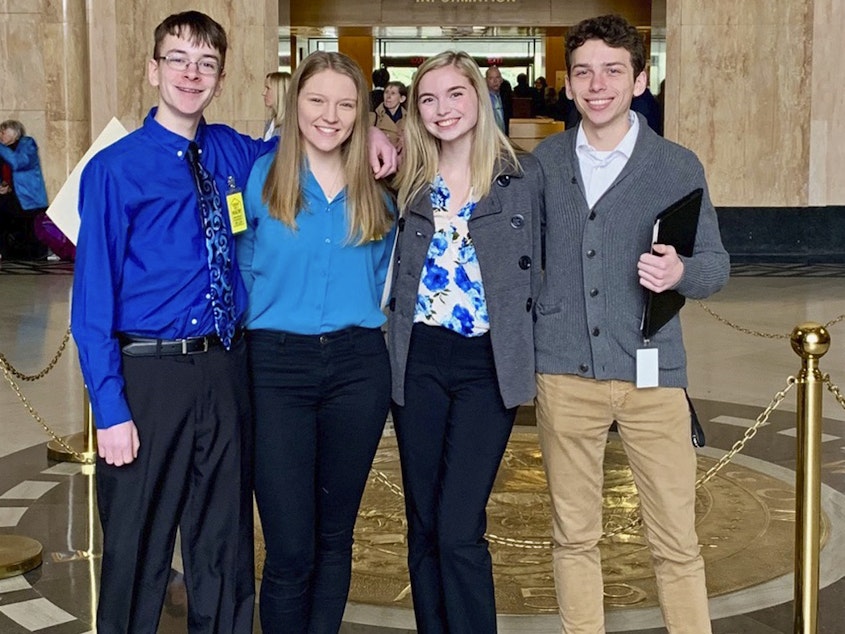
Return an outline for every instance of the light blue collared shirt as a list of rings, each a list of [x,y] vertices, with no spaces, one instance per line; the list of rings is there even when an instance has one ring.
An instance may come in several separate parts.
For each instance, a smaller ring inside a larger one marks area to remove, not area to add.
[[[270,215],[268,207],[262,200],[262,192],[273,158],[271,153],[257,160],[247,183],[244,200],[249,228],[237,238],[238,260],[248,292],[248,306],[245,318],[246,329],[263,329],[310,335],[330,332],[353,326],[378,328],[386,321],[380,302],[390,258],[395,228],[384,238],[358,245],[349,242],[345,189],[329,202],[309,169],[302,172],[304,209],[297,214],[295,231]]]

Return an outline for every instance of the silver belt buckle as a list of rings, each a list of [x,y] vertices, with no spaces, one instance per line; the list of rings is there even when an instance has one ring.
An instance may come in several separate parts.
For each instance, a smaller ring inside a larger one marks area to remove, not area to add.
[[[209,349],[209,337],[204,335],[203,340],[203,353],[206,353]]]
[[[188,354],[187,345],[187,339],[182,338],[184,339],[181,339],[181,353],[182,355],[186,355]]]

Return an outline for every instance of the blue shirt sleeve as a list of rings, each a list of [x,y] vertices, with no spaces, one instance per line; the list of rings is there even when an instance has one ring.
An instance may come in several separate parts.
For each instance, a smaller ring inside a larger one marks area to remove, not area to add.
[[[20,170],[35,167],[38,163],[38,159],[37,146],[32,138],[28,137],[22,137],[19,141],[15,151],[6,145],[0,144],[0,158],[8,164],[13,170]]]
[[[127,226],[118,186],[102,161],[94,159],[83,171],[79,196],[79,208],[81,223],[78,240],[71,308],[71,327],[78,350],[83,377],[88,389],[97,428],[106,428],[132,419],[125,396],[120,347],[115,331],[117,305],[116,298],[117,281],[121,276],[120,265],[124,260],[126,246]]]

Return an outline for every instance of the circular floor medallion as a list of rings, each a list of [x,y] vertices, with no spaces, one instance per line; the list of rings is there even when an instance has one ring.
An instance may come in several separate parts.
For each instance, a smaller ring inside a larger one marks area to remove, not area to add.
[[[707,569],[708,593],[712,597],[752,586],[792,572],[795,490],[785,482],[742,466],[730,464],[696,493],[697,531]],[[551,561],[549,500],[536,433],[513,433],[488,504],[488,538],[494,566],[497,609],[500,614],[529,615],[550,614],[557,611]],[[394,437],[385,437],[379,447],[365,492],[355,530],[351,602],[408,609],[412,608],[406,561],[405,522],[398,451]],[[608,442],[605,464],[604,519],[606,533],[625,528],[601,543],[607,608],[650,607],[657,605],[654,576],[646,542],[640,527],[630,527],[639,507],[637,494],[621,443],[615,439]],[[257,527],[257,576],[263,565],[263,539]],[[715,459],[698,455],[699,475],[715,464]],[[828,536],[828,522],[823,516],[822,545]]]

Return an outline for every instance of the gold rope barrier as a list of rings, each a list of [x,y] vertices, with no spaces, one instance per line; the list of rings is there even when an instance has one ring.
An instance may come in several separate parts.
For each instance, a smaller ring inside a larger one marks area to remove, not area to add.
[[[30,382],[42,379],[55,367],[65,351],[71,335],[70,327],[68,327],[57,351],[46,367],[36,374],[26,374],[12,366],[4,354],[0,351],[0,371],[19,399],[35,421],[39,423],[52,440],[48,442],[48,458],[55,461],[68,461],[86,464],[94,464],[97,453],[93,417],[87,389],[83,389],[83,431],[61,438],[51,429],[26,398],[14,379]]]
[[[42,546],[40,542],[31,538],[13,534],[1,534],[0,539],[0,579],[7,578],[27,573],[42,564]]]
[[[774,333],[754,330],[738,324],[724,317],[711,308],[701,300],[696,300],[696,304],[709,315],[721,323],[738,332],[749,335],[761,338],[774,339],[786,339],[792,337],[791,333]],[[845,320],[845,313],[843,313],[825,323],[823,327],[827,329]]]
[[[83,388],[83,431],[60,438],[55,438],[47,443],[48,458],[55,461],[76,462],[84,464],[94,464],[97,455],[96,434],[94,427],[94,417],[87,388]]]
[[[821,503],[821,484],[822,388],[825,379],[818,368],[818,359],[828,351],[830,344],[830,336],[825,327],[815,322],[806,322],[795,327],[791,336],[792,349],[802,358],[802,368],[797,380],[797,436],[795,564],[793,619],[793,630],[795,634],[813,634],[817,632]]]
[[[84,432],[61,438],[48,426],[23,394],[15,379],[30,382],[42,379],[55,367],[62,356],[70,339],[69,327],[64,335],[57,351],[46,367],[36,374],[28,375],[15,368],[7,359],[4,354],[0,353],[0,371],[29,413],[53,439],[48,444],[48,458],[58,461],[70,461],[82,463],[87,476],[93,475],[94,463],[96,455],[96,436],[93,429],[93,416],[87,391],[84,391]],[[43,546],[38,540],[15,534],[0,534],[0,579],[24,574],[40,566],[43,561]]]

